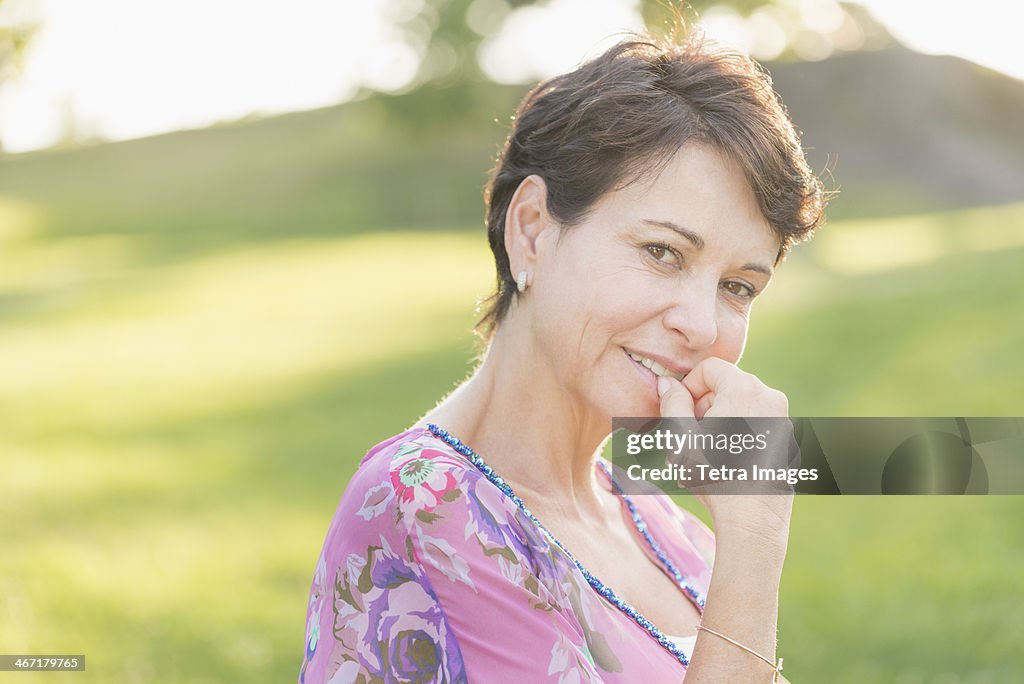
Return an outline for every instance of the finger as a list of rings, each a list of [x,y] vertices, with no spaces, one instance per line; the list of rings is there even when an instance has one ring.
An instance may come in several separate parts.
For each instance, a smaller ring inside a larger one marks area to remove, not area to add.
[[[695,417],[699,420],[703,419],[712,406],[715,398],[715,392],[708,392],[700,397],[695,404],[695,410],[694,408]]]
[[[740,371],[735,365],[716,357],[708,357],[697,364],[685,377],[681,383],[698,399],[710,392],[719,392],[722,384],[731,376]]]
[[[660,376],[657,382],[657,387],[660,400],[660,412],[662,417],[695,417],[693,396],[678,380],[670,377]]]
[[[660,399],[660,412],[663,419],[683,418],[681,419],[694,418],[694,401],[688,390],[677,380],[673,378],[663,376],[658,378],[657,389]],[[694,464],[693,459],[694,453],[686,453],[682,459],[669,453],[666,457],[666,463],[673,463],[682,464],[686,462],[691,468]],[[687,486],[680,482],[683,487]],[[686,461],[687,457],[691,461]]]

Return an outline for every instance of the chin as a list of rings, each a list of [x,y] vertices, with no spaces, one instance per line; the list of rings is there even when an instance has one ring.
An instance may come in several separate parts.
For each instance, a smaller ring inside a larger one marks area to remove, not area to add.
[[[612,411],[608,415],[609,422],[612,418],[655,417],[660,416],[660,404],[656,395],[646,396],[635,391],[622,391],[609,398],[611,400],[603,405]]]

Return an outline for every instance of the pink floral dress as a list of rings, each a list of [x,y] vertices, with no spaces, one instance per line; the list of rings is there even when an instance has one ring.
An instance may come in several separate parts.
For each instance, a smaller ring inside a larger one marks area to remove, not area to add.
[[[346,489],[329,528],[309,595],[304,657],[299,676],[300,684],[355,684],[419,682],[573,682],[680,682],[686,666],[636,620],[597,592],[578,565],[493,479],[456,448],[427,428],[414,428],[376,445],[366,455]],[[662,495],[633,496],[634,515],[684,580],[679,589],[699,606],[708,588],[714,539],[705,525]]]

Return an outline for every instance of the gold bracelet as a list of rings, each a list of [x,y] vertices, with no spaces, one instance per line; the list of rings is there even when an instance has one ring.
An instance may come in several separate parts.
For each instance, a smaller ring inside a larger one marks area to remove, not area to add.
[[[697,631],[704,631],[719,637],[720,638],[755,656],[769,665],[773,670],[773,684],[777,683],[783,668],[783,659],[780,657],[775,663],[761,654],[746,646],[723,634],[712,629],[708,628],[701,624],[697,624]]]

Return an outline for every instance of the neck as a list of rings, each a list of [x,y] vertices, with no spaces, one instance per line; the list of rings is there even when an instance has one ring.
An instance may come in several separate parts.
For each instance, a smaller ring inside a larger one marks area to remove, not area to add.
[[[525,498],[563,509],[566,515],[600,515],[604,508],[595,469],[595,463],[602,445],[610,432],[610,421],[584,406],[581,400],[563,387],[551,364],[533,348],[526,330],[506,323],[496,333],[483,360],[473,375],[419,422],[435,422],[469,445]]]

